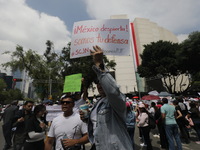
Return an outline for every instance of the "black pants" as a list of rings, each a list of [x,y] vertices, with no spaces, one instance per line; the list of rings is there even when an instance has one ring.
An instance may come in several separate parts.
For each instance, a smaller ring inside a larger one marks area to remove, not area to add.
[[[159,130],[160,138],[160,142],[161,148],[166,148],[167,150],[168,146],[168,142],[166,136],[165,127],[164,129],[164,124],[157,124],[158,130]]]
[[[4,148],[6,149],[10,147],[12,144],[12,127],[11,123],[7,123],[7,124],[2,125],[3,135],[5,140],[5,144]]]
[[[24,146],[24,150],[44,150],[44,140],[39,140],[41,141],[31,142],[25,142]]]
[[[153,150],[152,147],[150,138],[149,133],[150,133],[150,129],[147,125],[147,127],[140,127],[142,134],[144,138],[145,144],[147,145],[146,149],[147,147],[147,150]]]
[[[184,142],[189,143],[189,138],[188,134],[189,136],[187,129],[183,123],[178,123],[179,129],[180,129],[181,137],[186,141]]]
[[[90,150],[96,150],[96,148],[95,144],[93,144]]]

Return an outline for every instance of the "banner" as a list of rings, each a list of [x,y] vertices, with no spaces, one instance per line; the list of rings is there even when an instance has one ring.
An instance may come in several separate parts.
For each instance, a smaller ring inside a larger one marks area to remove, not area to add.
[[[72,92],[80,92],[81,90],[81,86],[82,74],[75,74],[73,75],[65,76],[65,80],[64,85],[63,93]]]
[[[130,46],[129,25],[129,20],[127,19],[109,19],[107,20],[93,20],[77,22],[74,23],[72,34],[71,49],[70,54],[70,58],[76,58],[90,55],[90,50],[93,50],[93,46],[97,45],[101,47],[104,52],[105,55],[116,55],[120,56],[125,55],[130,55]]]
[[[57,105],[55,106],[46,106],[46,109],[48,113],[47,112],[46,120],[49,121],[53,121],[54,118],[61,114],[63,114],[61,107],[61,105]]]

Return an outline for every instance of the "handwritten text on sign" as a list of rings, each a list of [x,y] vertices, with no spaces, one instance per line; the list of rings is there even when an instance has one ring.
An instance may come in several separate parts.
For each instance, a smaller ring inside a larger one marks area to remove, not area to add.
[[[127,19],[110,19],[108,20],[97,20],[83,21],[74,23],[73,31],[72,36],[71,50],[70,54],[70,58],[74,58],[86,56],[90,55],[90,50],[93,49],[92,46],[97,45],[101,47],[104,51],[105,54],[114,55],[129,55],[130,48],[129,43],[129,20]]]

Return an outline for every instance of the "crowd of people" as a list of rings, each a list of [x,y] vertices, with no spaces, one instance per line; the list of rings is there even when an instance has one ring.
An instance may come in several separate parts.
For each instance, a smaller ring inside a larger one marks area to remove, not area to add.
[[[137,105],[130,105],[134,103],[130,99],[127,103],[127,107],[131,107],[134,113],[133,118],[135,117],[136,121],[132,124],[136,124],[139,129],[139,136],[141,140],[141,146],[145,146],[148,150],[152,149],[151,141],[150,138],[150,134],[153,134],[154,137],[158,137],[160,140],[160,147],[164,149],[175,150],[175,149],[182,150],[182,144],[188,144],[191,142],[190,137],[191,130],[194,130],[196,134],[195,143],[200,145],[200,105],[198,101],[190,101],[184,102],[184,98],[178,97],[173,100],[169,100],[166,98],[161,99],[156,102],[151,102],[150,106],[140,101],[137,101]],[[153,115],[155,120],[156,128],[151,130],[149,123],[149,114]],[[134,137],[134,135],[131,136]]]
[[[190,102],[189,106],[184,103],[182,98],[178,98],[170,102],[166,97],[156,102],[152,102],[150,106],[139,100],[135,101],[126,98],[124,94],[121,93],[115,81],[106,68],[103,61],[103,52],[100,47],[94,46],[91,54],[93,57],[94,64],[93,69],[97,76],[96,84],[100,97],[94,98],[94,102],[91,104],[86,95],[81,92],[78,92],[74,94],[69,93],[65,93],[60,99],[62,113],[53,119],[50,123],[46,121],[46,114],[48,113],[44,104],[40,104],[35,106],[33,101],[26,101],[21,109],[17,106],[17,101],[13,101],[4,111],[3,118],[3,124],[2,128],[5,141],[4,150],[10,149],[12,145],[14,150],[85,150],[84,144],[91,143],[91,150],[135,150],[135,128],[139,128],[139,135],[136,136],[141,140],[140,146],[144,147],[148,150],[153,150],[150,134],[160,139],[160,145],[162,149],[176,150],[174,149],[182,150],[182,143],[190,144],[190,131],[195,130],[198,139],[195,143],[200,144],[200,116],[199,105],[195,102]],[[87,108],[88,114],[84,111],[79,109],[81,106],[87,104],[91,107]],[[150,127],[150,116],[152,116],[156,127]]]

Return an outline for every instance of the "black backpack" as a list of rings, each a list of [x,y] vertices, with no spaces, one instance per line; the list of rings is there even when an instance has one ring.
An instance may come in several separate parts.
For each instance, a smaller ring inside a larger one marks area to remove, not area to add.
[[[156,121],[153,115],[149,113],[147,113],[148,115],[148,124],[150,128],[151,129],[155,129],[156,127]]]

